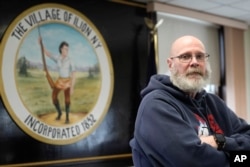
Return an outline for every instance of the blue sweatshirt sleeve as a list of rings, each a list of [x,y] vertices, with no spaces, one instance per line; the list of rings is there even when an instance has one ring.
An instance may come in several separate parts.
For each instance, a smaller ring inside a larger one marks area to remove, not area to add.
[[[243,119],[238,117],[234,112],[229,109],[227,111],[230,122],[229,122],[232,128],[230,132],[227,134],[226,135],[226,144],[224,148],[225,151],[250,151],[250,125]]]
[[[219,167],[229,167],[229,161],[227,155],[223,151],[219,151],[207,144],[201,144],[201,141],[194,128],[190,126],[190,124],[185,121],[180,113],[176,109],[176,107],[164,100],[159,98],[154,98],[151,95],[150,98],[145,98],[142,102],[139,108],[136,123],[135,130],[134,139],[137,144],[139,148],[138,149],[152,166],[177,167],[212,167],[210,166]]]
[[[222,129],[226,138],[226,144],[223,150],[226,151],[250,151],[250,125],[243,119],[237,116],[235,112],[234,112],[228,107],[227,106],[225,102],[214,95],[210,95],[207,101],[208,101],[208,106],[210,106],[212,114],[215,116],[217,122]]]

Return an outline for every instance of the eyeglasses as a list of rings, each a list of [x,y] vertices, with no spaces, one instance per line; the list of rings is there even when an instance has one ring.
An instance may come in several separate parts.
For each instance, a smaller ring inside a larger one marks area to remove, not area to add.
[[[191,61],[193,57],[193,55],[190,53],[186,53],[178,56],[172,57],[171,58],[171,59],[176,58],[177,58],[181,61],[180,62],[184,63],[188,63],[191,62]],[[198,62],[203,62],[208,59],[208,58],[210,55],[206,53],[196,53],[194,56],[195,57]]]

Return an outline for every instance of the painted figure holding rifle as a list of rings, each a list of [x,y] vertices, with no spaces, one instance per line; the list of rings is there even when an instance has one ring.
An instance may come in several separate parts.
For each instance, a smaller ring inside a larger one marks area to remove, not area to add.
[[[45,69],[46,73],[46,76],[50,85],[52,89],[52,100],[55,107],[58,113],[58,115],[55,120],[60,120],[62,115],[62,112],[58,98],[58,94],[62,89],[64,91],[65,105],[66,118],[65,123],[68,124],[69,122],[70,102],[70,97],[73,92],[74,88],[75,80],[75,68],[73,63],[68,55],[69,48],[69,44],[67,42],[63,41],[59,46],[59,53],[61,53],[57,56],[51,54],[43,45],[41,37],[39,39],[39,43],[41,46],[42,50],[43,62],[46,66],[45,58],[44,54],[45,55],[51,59],[56,63],[58,71],[59,76],[55,83],[53,81],[49,75],[47,69]]]

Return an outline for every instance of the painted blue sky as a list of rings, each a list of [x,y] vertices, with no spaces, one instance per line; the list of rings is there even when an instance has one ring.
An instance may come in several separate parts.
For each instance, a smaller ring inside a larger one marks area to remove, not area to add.
[[[64,24],[58,23],[50,23],[48,24],[40,25],[40,30],[43,41],[44,47],[50,52],[55,55],[59,55],[59,51],[58,48],[61,42],[65,41],[69,43],[69,55],[73,61],[76,66],[81,67],[87,67],[92,66],[98,63],[97,56],[94,49],[86,37],[74,28]],[[28,34],[24,38],[23,42],[21,44],[18,55],[19,57],[24,56],[30,61],[35,62],[42,62],[40,45],[38,43],[39,32],[37,27],[28,32]],[[50,65],[55,65],[50,59],[46,58],[47,64]]]

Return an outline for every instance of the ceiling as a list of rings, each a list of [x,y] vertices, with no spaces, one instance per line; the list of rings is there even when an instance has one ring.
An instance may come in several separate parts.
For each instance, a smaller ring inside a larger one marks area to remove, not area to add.
[[[195,10],[200,11],[207,13],[226,17],[228,18],[237,20],[242,21],[250,25],[250,0],[133,0],[135,1],[145,3],[155,1],[153,2],[158,2],[181,7]]]

